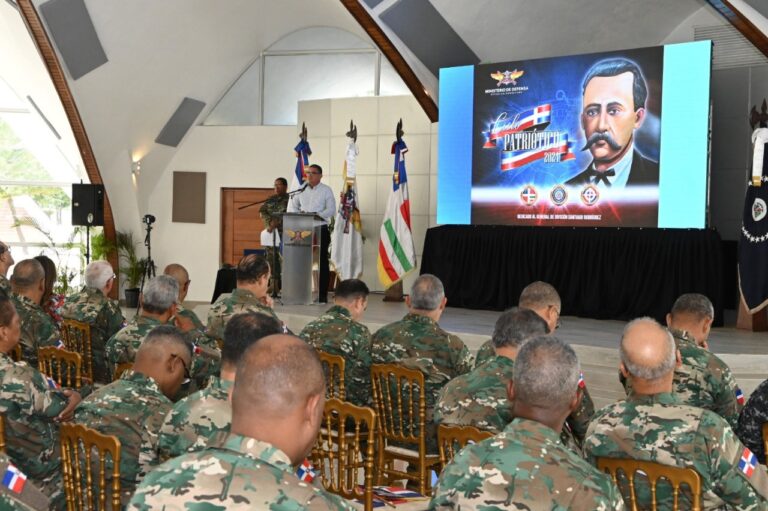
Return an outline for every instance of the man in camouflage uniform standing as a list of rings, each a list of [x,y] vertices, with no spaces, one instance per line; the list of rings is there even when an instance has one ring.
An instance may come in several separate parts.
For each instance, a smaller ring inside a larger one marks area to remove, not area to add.
[[[198,387],[202,388],[209,377],[218,373],[220,366],[220,352],[214,340],[194,328],[191,322],[175,317],[178,283],[173,277],[162,275],[148,281],[143,290],[141,311],[122,329],[110,338],[106,345],[105,351],[107,360],[112,368],[120,364],[132,363],[139,347],[148,333],[157,326],[169,324],[173,325],[181,331],[187,341],[194,345],[195,352],[191,371]]]
[[[547,324],[550,333],[554,333],[560,323],[561,299],[556,289],[550,284],[540,281],[535,281],[524,288],[520,295],[518,302],[519,307],[531,310],[538,314]],[[487,340],[478,350],[475,360],[475,367],[479,366],[487,360],[494,357],[494,348],[492,340]]]
[[[279,177],[274,182],[274,188],[275,194],[269,197],[259,209],[259,214],[267,230],[271,235],[275,229],[279,235],[282,230],[282,217],[278,215],[286,212],[289,200],[289,196],[287,192],[288,184],[285,178]],[[265,248],[266,258],[272,268],[272,278],[278,290],[281,288],[281,281],[282,257],[278,248],[269,246]]]
[[[21,335],[22,359],[36,369],[38,366],[38,348],[48,346],[56,346],[60,338],[60,333],[52,319],[42,308],[40,304],[45,288],[45,273],[41,264],[36,259],[27,259],[16,264],[11,279],[14,305],[21,319]]]
[[[609,476],[599,471],[561,443],[559,436],[567,416],[576,409],[580,396],[579,386],[580,372],[578,358],[571,347],[553,336],[539,336],[527,341],[519,351],[515,363],[513,379],[508,385],[509,401],[513,403],[514,420],[498,435],[464,448],[443,470],[428,509],[534,509],[609,510],[624,509],[621,496]]]
[[[371,347],[372,339],[369,329],[359,322],[367,306],[369,290],[365,283],[357,279],[348,279],[341,282],[336,286],[333,306],[317,319],[307,324],[299,336],[316,349],[334,355],[339,355],[345,358],[345,398],[357,406],[370,406],[372,396],[370,371],[371,365]]]
[[[165,324],[152,330],[138,349],[133,369],[125,372],[119,379],[96,391],[80,403],[75,414],[75,421],[106,435],[112,435],[120,439],[121,449],[120,471],[121,503],[126,506],[137,485],[151,468],[158,464],[158,435],[164,418],[172,406],[171,398],[177,394],[184,380],[188,379],[192,356],[191,348],[178,330]]]
[[[674,338],[681,357],[681,365],[674,370],[673,390],[680,403],[713,411],[725,419],[733,429],[737,428],[739,413],[744,403],[743,393],[737,385],[730,369],[720,358],[706,349],[707,342],[714,316],[714,309],[710,300],[704,295],[691,293],[680,296],[673,305],[671,312],[667,316],[667,325]],[[631,382],[620,375],[620,379],[628,393],[631,391]]]
[[[109,298],[109,294],[113,288],[116,276],[110,264],[106,261],[94,261],[87,266],[85,272],[85,286],[78,292],[67,297],[62,310],[62,316],[67,319],[72,319],[86,323],[90,325],[94,380],[99,383],[110,383],[110,371],[105,358],[105,347],[107,340],[120,330],[124,325],[125,319],[117,301]]]
[[[281,325],[272,317],[251,312],[235,314],[228,323],[225,330],[220,377],[213,376],[206,388],[179,401],[167,415],[160,430],[160,436],[158,444],[160,461],[162,462],[189,452],[196,452],[206,448],[210,439],[221,432],[229,433],[231,421],[231,406],[229,400],[229,391],[234,383],[237,365],[251,345],[263,337],[282,332]]]
[[[31,481],[50,497],[53,509],[64,509],[65,504],[61,474],[61,462],[58,422],[72,419],[73,412],[80,400],[80,394],[69,389],[52,388],[43,375],[34,368],[23,362],[15,362],[7,355],[19,344],[20,330],[20,319],[10,299],[0,292],[0,413],[4,417],[7,452],[17,467],[28,476]]]
[[[207,320],[207,333],[209,337],[216,339],[223,339],[224,331],[227,321],[236,313],[250,311],[267,315],[279,320],[272,309],[272,300],[267,293],[270,276],[270,267],[266,259],[260,255],[250,254],[241,259],[236,269],[237,288],[230,294],[222,294],[210,308]]]
[[[11,285],[9,279],[6,277],[9,270],[15,263],[10,251],[10,247],[4,242],[0,242],[0,288],[6,295],[11,296]]]
[[[649,461],[671,466],[692,468],[700,475],[702,486],[702,508],[768,509],[768,474],[751,452],[738,439],[726,421],[713,411],[681,404],[673,390],[674,369],[676,364],[676,346],[671,334],[651,318],[640,318],[629,323],[624,331],[620,344],[621,373],[632,381],[632,389],[626,400],[615,403],[600,410],[590,424],[584,448],[589,461],[594,462],[597,457],[626,458]],[[647,479],[641,474],[635,474],[639,508],[649,509],[650,494]],[[670,485],[658,484],[657,489],[658,509],[671,509],[672,494]],[[683,486],[680,509],[690,509],[690,496]],[[619,486],[625,486],[627,480],[622,478]]]
[[[232,395],[232,418],[231,431],[227,436],[218,437],[203,451],[184,455],[169,461],[156,468],[144,479],[130,503],[129,509],[182,509],[188,506],[210,509],[247,510],[255,509],[290,510],[354,510],[351,504],[315,485],[302,482],[295,473],[295,468],[311,451],[322,423],[325,388],[322,368],[315,350],[296,337],[284,335],[272,335],[262,339],[250,347],[237,368]],[[275,382],[281,382],[281,392],[275,392]]]
[[[462,340],[439,327],[438,323],[447,303],[442,282],[432,274],[424,274],[416,279],[406,300],[410,312],[401,320],[384,326],[374,334],[372,346],[372,363],[396,363],[422,371],[425,375],[425,393],[427,412],[427,448],[430,453],[436,452],[437,448],[434,425],[432,421],[433,413],[439,392],[448,381],[471,370],[473,363],[472,356]]]

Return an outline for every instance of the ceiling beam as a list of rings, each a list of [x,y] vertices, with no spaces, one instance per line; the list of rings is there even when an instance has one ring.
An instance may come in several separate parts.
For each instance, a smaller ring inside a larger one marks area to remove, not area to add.
[[[742,13],[727,0],[707,0],[707,2],[727,20],[748,40],[760,51],[768,58],[768,37],[759,29]]]
[[[399,51],[377,23],[371,16],[359,0],[341,0],[341,2],[391,63],[396,71],[419,103],[431,122],[438,122],[438,107],[410,66]]]

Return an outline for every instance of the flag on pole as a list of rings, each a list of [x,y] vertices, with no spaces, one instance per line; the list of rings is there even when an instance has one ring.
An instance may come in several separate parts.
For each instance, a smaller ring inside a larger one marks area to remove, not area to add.
[[[751,135],[754,146],[751,180],[748,184],[746,193],[741,234],[739,244],[739,256],[738,271],[741,294],[750,313],[754,314],[768,305],[768,164],[768,151],[764,151],[768,138],[768,128],[759,128]]]
[[[406,275],[415,269],[416,263],[415,252],[411,228],[410,209],[405,162],[405,154],[408,150],[403,140],[399,139],[393,143],[392,150],[394,157],[394,170],[392,182],[392,187],[380,232],[377,266],[379,279],[383,286],[387,288],[400,281]]]
[[[353,140],[349,139],[344,163],[343,174],[344,188],[341,195],[339,208],[335,220],[331,245],[331,256],[330,260],[339,276],[343,280],[360,277],[363,271],[362,236],[362,229],[356,181],[356,158],[358,154],[358,148]]]
[[[304,183],[306,179],[306,170],[309,165],[309,157],[312,153],[308,141],[303,138],[294,149],[297,160],[294,174],[289,191],[294,191],[301,187]]]

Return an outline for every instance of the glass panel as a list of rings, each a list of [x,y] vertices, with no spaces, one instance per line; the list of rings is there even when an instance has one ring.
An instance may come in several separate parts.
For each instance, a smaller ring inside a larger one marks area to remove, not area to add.
[[[351,33],[340,29],[328,27],[312,27],[310,28],[302,29],[285,36],[269,47],[268,51],[272,52],[279,51],[315,50],[319,49],[326,50],[362,49],[373,48],[370,44],[355,35]]]
[[[382,56],[380,83],[380,96],[412,95],[410,91],[386,57]]]
[[[298,101],[307,100],[349,97],[370,96],[374,95],[374,85],[376,52],[366,53],[332,54],[312,54],[292,56],[267,56],[265,64],[264,99],[264,125],[293,125],[297,124]]]
[[[260,76],[261,58],[257,60],[244,72],[226,93],[205,120],[203,125],[234,126],[248,126],[259,125],[260,121]]]

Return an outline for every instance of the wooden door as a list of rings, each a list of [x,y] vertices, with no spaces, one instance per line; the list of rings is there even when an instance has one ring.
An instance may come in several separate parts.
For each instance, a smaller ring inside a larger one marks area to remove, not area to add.
[[[261,249],[260,235],[265,226],[259,215],[260,204],[243,209],[239,209],[253,202],[262,201],[274,193],[273,188],[221,188],[221,263],[236,265],[243,256],[245,249]]]

